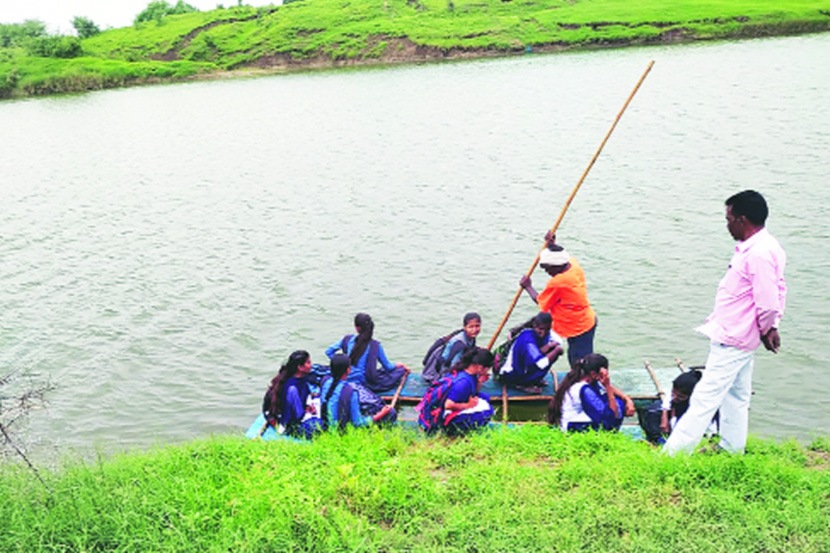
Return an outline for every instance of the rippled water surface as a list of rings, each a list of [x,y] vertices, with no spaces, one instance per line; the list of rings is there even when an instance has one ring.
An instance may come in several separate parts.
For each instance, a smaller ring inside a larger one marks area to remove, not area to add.
[[[827,270],[830,92],[830,35],[793,38],[651,49],[635,49],[163,86],[0,103],[0,321],[0,367],[48,375],[57,386],[48,409],[30,417],[31,440],[46,448],[143,447],[217,433],[241,433],[256,413],[266,384],[291,349],[307,349],[321,362],[324,348],[348,332],[355,312],[369,311],[390,358],[416,367],[434,337],[458,326],[463,312],[476,309],[484,316],[483,343],[492,335],[549,228],[650,58],[657,63],[586,180],[560,227],[559,240],[583,263],[600,323],[596,343],[623,381],[650,393],[643,360],[662,367],[663,386],[669,386],[676,356],[691,364],[703,362],[709,345],[691,329],[705,318],[733,247],[723,217],[723,199],[744,187],[762,190],[772,207],[768,226],[787,249],[790,292],[780,355],[758,352],[750,430],[765,437],[806,439],[828,433],[830,413],[823,403],[830,380],[825,332],[830,326]],[[535,311],[524,296],[510,321],[519,322]]]

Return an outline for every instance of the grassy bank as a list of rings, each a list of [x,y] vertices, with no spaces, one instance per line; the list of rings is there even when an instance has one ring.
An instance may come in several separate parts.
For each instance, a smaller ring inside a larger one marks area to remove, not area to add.
[[[716,0],[704,4],[687,0],[668,3],[656,0],[300,0],[281,7],[239,7],[172,16],[126,28],[110,30],[83,40],[80,57],[44,61],[19,48],[0,49],[0,97],[13,97],[212,76],[228,72],[272,71],[373,63],[394,63],[465,57],[479,57],[536,51],[782,35],[830,30],[830,0]]]
[[[237,438],[217,438],[145,453],[125,455],[91,464],[77,464],[43,475],[51,492],[25,470],[5,465],[0,474],[0,551],[390,551],[656,551],[830,551],[830,441],[820,440],[807,449],[797,445],[751,441],[747,456],[707,455],[668,459],[644,443],[618,435],[564,435],[547,427],[529,427],[498,430],[460,441],[427,439],[411,431],[355,432],[345,436],[325,436],[311,444],[247,441]]]

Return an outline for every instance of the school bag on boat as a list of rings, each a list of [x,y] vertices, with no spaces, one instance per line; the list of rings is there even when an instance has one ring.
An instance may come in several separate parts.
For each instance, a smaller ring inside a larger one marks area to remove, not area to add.
[[[420,402],[416,405],[415,409],[418,414],[418,424],[425,430],[427,434],[432,434],[448,424],[454,416],[452,413],[449,417],[444,418],[444,405],[448,396],[451,386],[456,376],[455,372],[442,377],[430,385]]]
[[[427,351],[423,359],[422,379],[431,384],[437,381],[442,376],[443,360],[443,350],[447,343],[454,337],[464,330],[460,329],[445,336],[438,338],[430,347]]]
[[[498,346],[493,350],[494,360],[492,371],[495,376],[498,377],[502,369],[506,363],[511,352],[511,349],[518,336],[517,332],[514,336],[511,330],[511,335],[508,340]]]

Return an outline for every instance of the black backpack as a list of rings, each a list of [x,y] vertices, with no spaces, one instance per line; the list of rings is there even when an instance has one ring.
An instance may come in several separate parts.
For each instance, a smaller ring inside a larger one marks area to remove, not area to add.
[[[431,384],[438,380],[442,376],[444,360],[442,356],[444,348],[449,341],[451,339],[464,330],[459,329],[445,336],[439,338],[430,346],[425,355],[422,362],[423,366],[422,373],[422,378],[427,382]]]
[[[533,317],[526,322],[510,329],[508,339],[493,350],[494,359],[494,363],[492,371],[495,376],[499,375],[501,369],[505,364],[510,353],[511,348],[518,337],[525,329],[532,328]]]

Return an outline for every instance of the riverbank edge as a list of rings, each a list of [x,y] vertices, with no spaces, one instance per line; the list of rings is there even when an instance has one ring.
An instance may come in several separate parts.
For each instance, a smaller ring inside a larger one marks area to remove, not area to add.
[[[830,541],[826,518],[830,504],[830,440],[821,437],[809,446],[750,438],[746,456],[709,453],[669,458],[645,443],[614,433],[564,434],[555,429],[530,425],[512,429],[498,428],[462,439],[430,438],[405,429],[351,431],[344,435],[326,434],[309,443],[252,441],[236,436],[219,436],[87,461],[70,461],[61,469],[43,472],[41,482],[23,467],[0,465],[0,549],[7,551],[97,550],[370,551],[435,551],[457,544],[461,551],[501,550],[532,551],[540,543],[555,544],[556,551],[581,551],[599,543],[614,551],[663,551],[681,546],[692,549],[751,550],[760,542],[766,551],[826,551]]]
[[[830,31],[830,17],[825,21],[788,21],[771,24],[765,23],[748,23],[731,30],[724,30],[710,36],[697,36],[680,29],[674,29],[653,37],[633,39],[608,39],[583,43],[554,42],[511,48],[470,48],[456,47],[442,48],[418,44],[407,38],[375,36],[374,42],[384,41],[388,45],[379,55],[347,59],[336,59],[322,55],[298,58],[286,53],[269,54],[229,70],[220,69],[200,71],[191,75],[172,77],[146,77],[111,79],[94,74],[63,77],[59,75],[39,86],[26,89],[16,88],[0,93],[0,99],[18,99],[152,85],[249,78],[282,74],[312,72],[353,68],[379,68],[470,60],[504,58],[537,54],[548,55],[557,53],[642,47],[661,45],[680,45],[705,42],[738,41],[825,33]]]

